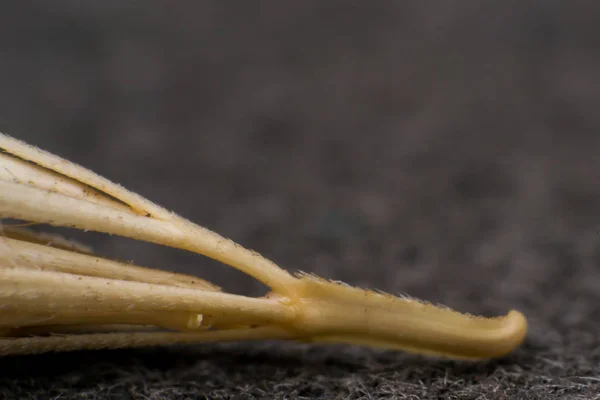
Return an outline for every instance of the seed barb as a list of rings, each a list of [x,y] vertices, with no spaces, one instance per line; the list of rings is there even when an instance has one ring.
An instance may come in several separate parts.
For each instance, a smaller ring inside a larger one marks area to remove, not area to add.
[[[519,346],[527,334],[527,321],[521,312],[513,310],[503,317],[485,318],[464,314],[413,299],[364,290],[303,273],[291,274],[263,256],[190,221],[80,166],[11,137],[0,133],[0,218],[16,219],[28,224],[44,224],[112,234],[202,254],[244,272],[270,287],[272,292],[258,298],[228,294],[211,283],[196,277],[138,266],[97,256],[86,247],[63,238],[10,226],[0,226],[0,355],[41,353],[45,352],[250,340],[288,340],[319,343],[344,343],[401,350],[427,355],[463,359],[484,359],[504,356]]]

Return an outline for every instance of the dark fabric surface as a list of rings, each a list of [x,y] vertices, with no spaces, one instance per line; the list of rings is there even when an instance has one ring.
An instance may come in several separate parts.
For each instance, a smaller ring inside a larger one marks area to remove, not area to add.
[[[518,308],[529,318],[530,334],[524,347],[500,360],[478,363],[443,361],[399,353],[343,346],[312,346],[289,343],[228,344],[140,350],[89,352],[0,359],[0,398],[71,399],[513,399],[600,399],[600,112],[600,6],[590,2],[524,1],[384,2],[305,1],[261,2],[147,2],[4,2],[0,14],[0,130],[67,157],[195,221],[260,252],[290,270],[303,270],[363,287],[407,294],[463,311],[492,316]],[[198,274],[238,294],[261,295],[265,289],[242,274],[203,257],[115,237],[68,232],[92,244],[100,254],[134,260],[138,264]]]

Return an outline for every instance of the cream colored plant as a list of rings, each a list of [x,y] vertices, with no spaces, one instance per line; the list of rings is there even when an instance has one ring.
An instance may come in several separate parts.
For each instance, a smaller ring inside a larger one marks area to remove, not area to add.
[[[415,300],[363,290],[305,274],[292,275],[258,254],[189,221],[75,164],[0,133],[0,217],[112,234],[195,252],[225,263],[257,279],[272,289],[265,297],[255,298],[225,293],[214,285],[199,278],[126,264],[93,255],[88,248],[52,235],[45,235],[4,223],[0,240],[0,355],[206,342],[260,340],[293,340],[305,342],[334,342],[381,347],[454,358],[477,359],[503,356],[521,344],[528,328],[524,316],[515,310],[500,318],[475,317]]]

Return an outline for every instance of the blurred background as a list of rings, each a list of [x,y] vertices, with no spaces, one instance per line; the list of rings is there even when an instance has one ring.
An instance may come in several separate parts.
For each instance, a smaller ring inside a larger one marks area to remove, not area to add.
[[[84,2],[63,0],[14,2],[0,12],[0,131],[70,159],[202,225],[258,251],[290,271],[302,270],[365,287],[406,294],[471,312],[497,316],[515,307],[529,315],[533,337],[546,344],[561,338],[548,332],[600,331],[591,321],[599,309],[600,145],[600,6],[592,2],[540,0],[491,2],[367,1],[166,2],[157,0]],[[114,237],[70,232],[75,237],[91,243],[100,254],[130,260],[142,265],[197,274],[237,293],[260,295],[266,289],[240,273],[197,255]]]

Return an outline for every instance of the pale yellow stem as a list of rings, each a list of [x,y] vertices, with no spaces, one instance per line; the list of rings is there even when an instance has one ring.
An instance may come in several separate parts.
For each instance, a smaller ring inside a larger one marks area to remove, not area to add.
[[[41,337],[23,338],[0,338],[0,355],[31,354],[50,352],[98,349],[110,349],[140,347],[180,344],[195,344],[217,342],[231,342],[240,341],[297,339],[295,335],[284,329],[269,326],[258,328],[247,328],[217,331],[208,331],[196,333],[183,333],[163,332],[107,333]]]
[[[136,225],[123,230],[126,225],[111,221],[94,227],[87,223],[92,221],[79,218],[66,218],[60,213],[55,213],[53,222],[35,212],[31,215],[21,212],[29,217],[23,219],[52,224],[111,233],[191,251],[205,255],[238,269],[262,282],[266,285],[283,293],[287,293],[287,285],[293,278],[285,271],[269,260],[205,228],[199,226],[175,214],[89,170],[59,157],[4,134],[0,133],[0,149],[21,159],[30,162],[71,179],[74,186],[78,183],[90,187],[131,207],[133,213],[148,216],[143,220],[138,220]],[[79,200],[92,198],[96,205],[104,204],[106,207],[95,207],[96,215],[100,217],[107,208],[117,209],[122,207],[110,199],[96,200],[96,193],[89,195],[85,187],[78,194],[73,197],[73,192],[78,190],[70,187],[68,192],[54,199],[54,205],[68,212],[69,206],[77,209],[86,208],[81,202],[73,201],[64,204],[64,199]],[[151,221],[168,221],[177,225],[177,229],[172,227],[160,229],[154,234],[150,232],[154,227],[144,225]],[[3,177],[0,173],[0,178],[13,184],[31,180],[17,178],[9,179],[13,174]],[[14,186],[0,187],[0,193],[7,190],[16,190]],[[112,225],[121,229],[113,233],[105,228]],[[31,203],[44,200],[39,194]],[[0,209],[0,215],[16,217],[11,213],[4,214]],[[26,192],[14,193],[13,199]],[[30,204],[29,210],[36,208],[36,204]],[[32,172],[26,171],[24,176],[30,176]],[[46,204],[42,202],[38,204],[43,209]],[[167,234],[177,232],[174,238]],[[47,194],[59,194],[41,190]],[[128,214],[126,210],[122,210],[124,215]],[[8,208],[13,211],[20,208]],[[88,227],[80,227],[83,223]],[[42,187],[48,187],[47,182]],[[112,219],[107,214],[106,219]]]
[[[279,292],[285,293],[289,291],[289,284],[296,280],[289,273],[256,253],[246,249],[241,246],[210,231],[189,222],[185,223],[180,220],[176,223],[154,219],[120,210],[72,197],[17,183],[0,180],[0,216],[101,232],[114,234],[200,253],[234,267],[253,277]]]
[[[89,186],[126,204],[138,213],[144,215],[150,215],[155,218],[169,220],[173,218],[174,214],[137,194],[128,190],[121,186],[83,167],[58,156],[7,135],[0,133],[0,149],[21,159],[35,164],[64,176],[70,178],[79,183]]]
[[[521,313],[512,311],[502,318],[483,318],[466,315],[411,299],[395,297],[358,289],[306,275],[295,277],[260,255],[172,213],[86,169],[0,133],[0,148],[12,155],[0,154],[0,216],[114,234],[200,253],[234,267],[266,284],[274,290],[265,298],[257,299],[217,292],[215,287],[176,287],[193,278],[170,275],[68,251],[41,247],[22,240],[40,241],[17,235],[0,243],[0,289],[0,327],[5,335],[22,324],[48,334],[48,329],[89,329],[95,326],[106,327],[113,323],[145,325],[149,323],[182,330],[202,327],[202,321],[231,329],[197,333],[119,333],[0,339],[0,354],[69,350],[84,348],[126,347],[172,343],[197,343],[209,341],[265,339],[290,339],[320,342],[339,342],[399,349],[456,358],[478,359],[502,356],[522,343],[527,331],[527,322]],[[264,325],[256,329],[238,328],[239,325]]]
[[[38,325],[25,327],[8,331],[4,338],[13,338],[37,336],[48,336],[59,335],[63,337],[71,335],[109,333],[113,333],[120,332],[124,333],[145,332],[167,332],[164,328],[153,325],[136,325],[126,324],[108,323],[106,324],[81,324],[71,325],[67,324],[57,325]],[[198,332],[201,330],[187,330],[190,332]]]
[[[93,256],[9,238],[0,238],[0,263],[7,265],[16,265],[20,268],[24,268],[69,273],[77,275],[92,276],[129,281],[150,283],[210,291],[219,291],[220,288],[206,281],[196,277],[155,269],[151,269]]]
[[[91,187],[79,181],[43,167],[29,161],[27,161],[9,154],[0,152],[0,180],[17,183],[39,188],[51,192],[61,193],[68,196],[81,199],[124,211],[133,212],[137,212],[126,204],[102,193]]]
[[[447,357],[477,359],[496,357],[506,354],[522,343],[527,331],[527,323],[523,315],[516,311],[509,312],[506,316],[497,318],[485,318],[462,314],[452,310],[410,299],[404,299],[345,286],[309,276],[304,276],[296,288],[301,300],[296,307],[300,316],[295,324],[295,328],[313,341],[350,343],[410,351]]]
[[[242,323],[249,321],[256,323],[272,321],[282,323],[296,319],[296,311],[276,300],[252,298],[219,292],[212,292],[137,282],[130,282],[93,277],[85,277],[49,271],[40,271],[16,268],[10,269],[0,267],[0,305],[5,310],[18,310],[23,313],[53,313],[71,311],[106,312],[121,312],[138,311],[142,312],[161,311],[183,311],[214,316],[237,317]]]
[[[152,325],[180,331],[203,329],[207,327],[202,314],[190,312],[166,311],[159,312],[115,311],[110,312],[96,311],[68,311],[49,313],[40,313],[30,314],[14,312],[0,312],[0,330],[17,331],[22,331],[22,328],[39,327],[51,325],[117,324],[130,325]]]

